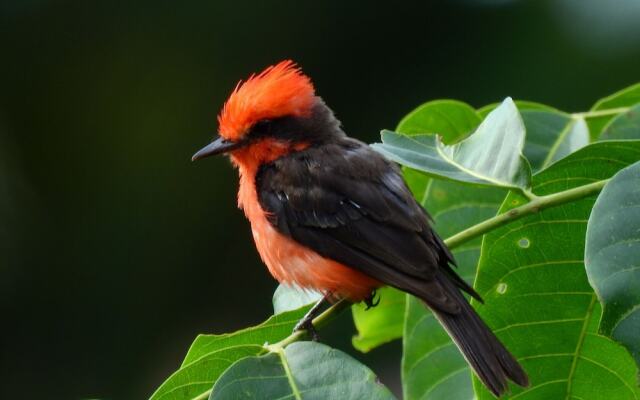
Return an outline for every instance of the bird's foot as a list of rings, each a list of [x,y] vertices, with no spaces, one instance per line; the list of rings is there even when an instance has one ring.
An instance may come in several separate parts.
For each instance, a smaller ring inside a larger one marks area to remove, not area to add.
[[[376,299],[376,290],[373,290],[370,295],[366,298],[365,297],[364,301],[366,305],[365,311],[377,306],[380,302],[380,297],[379,295]]]
[[[294,328],[294,332],[299,331],[307,331],[307,332],[310,336],[312,340],[312,341],[317,342],[319,339],[319,335],[317,330],[313,324],[313,323],[312,319],[307,319],[305,318],[297,323]]]
[[[313,341],[318,341],[319,337],[317,330],[313,324],[313,319],[320,314],[321,309],[331,296],[331,292],[327,292],[307,313],[295,326],[293,330],[294,332],[304,330],[308,332],[311,337]]]

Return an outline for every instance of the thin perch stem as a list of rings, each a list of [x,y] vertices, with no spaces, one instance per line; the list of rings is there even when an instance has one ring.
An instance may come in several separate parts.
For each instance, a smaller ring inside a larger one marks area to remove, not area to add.
[[[515,208],[484,221],[452,236],[444,241],[450,249],[452,249],[481,235],[527,215],[535,213],[541,210],[563,204],[586,197],[599,192],[609,180],[602,180],[593,183],[545,196],[537,197],[522,206]]]

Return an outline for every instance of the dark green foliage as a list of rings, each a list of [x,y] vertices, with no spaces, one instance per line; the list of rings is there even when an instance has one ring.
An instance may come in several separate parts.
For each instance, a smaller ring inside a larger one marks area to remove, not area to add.
[[[636,163],[616,174],[600,195],[592,211],[587,230],[585,261],[589,280],[596,291],[603,307],[603,313],[600,323],[600,332],[613,338],[627,347],[640,366],[640,340],[638,334],[640,330],[640,169],[640,163]]]

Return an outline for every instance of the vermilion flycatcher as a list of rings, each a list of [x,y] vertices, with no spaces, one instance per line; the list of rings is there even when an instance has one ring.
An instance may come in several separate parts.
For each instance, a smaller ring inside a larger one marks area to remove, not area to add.
[[[318,291],[331,301],[342,297],[355,302],[364,300],[371,304],[374,290],[383,285],[389,285],[418,297],[428,305],[445,328],[482,382],[497,396],[507,391],[507,379],[523,386],[529,385],[526,373],[475,312],[463,295],[462,290],[480,300],[480,296],[452,270],[454,258],[442,240],[430,227],[428,214],[415,200],[404,181],[398,167],[360,141],[347,137],[333,113],[315,93],[312,83],[291,61],[284,61],[238,84],[219,115],[219,137],[193,156],[193,160],[227,152],[240,174],[238,204],[250,221],[255,244],[270,273],[280,282]],[[298,326],[312,330],[311,314]]]

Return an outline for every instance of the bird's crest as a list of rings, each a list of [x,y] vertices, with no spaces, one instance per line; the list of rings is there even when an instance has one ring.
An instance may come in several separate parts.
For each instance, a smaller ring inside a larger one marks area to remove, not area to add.
[[[244,82],[240,81],[226,102],[218,118],[220,135],[229,140],[236,140],[241,138],[254,123],[264,119],[271,119],[291,115],[298,116],[308,114],[314,102],[315,94],[313,85],[309,77],[305,76],[292,60],[286,60],[266,69],[258,75],[253,75]]]

